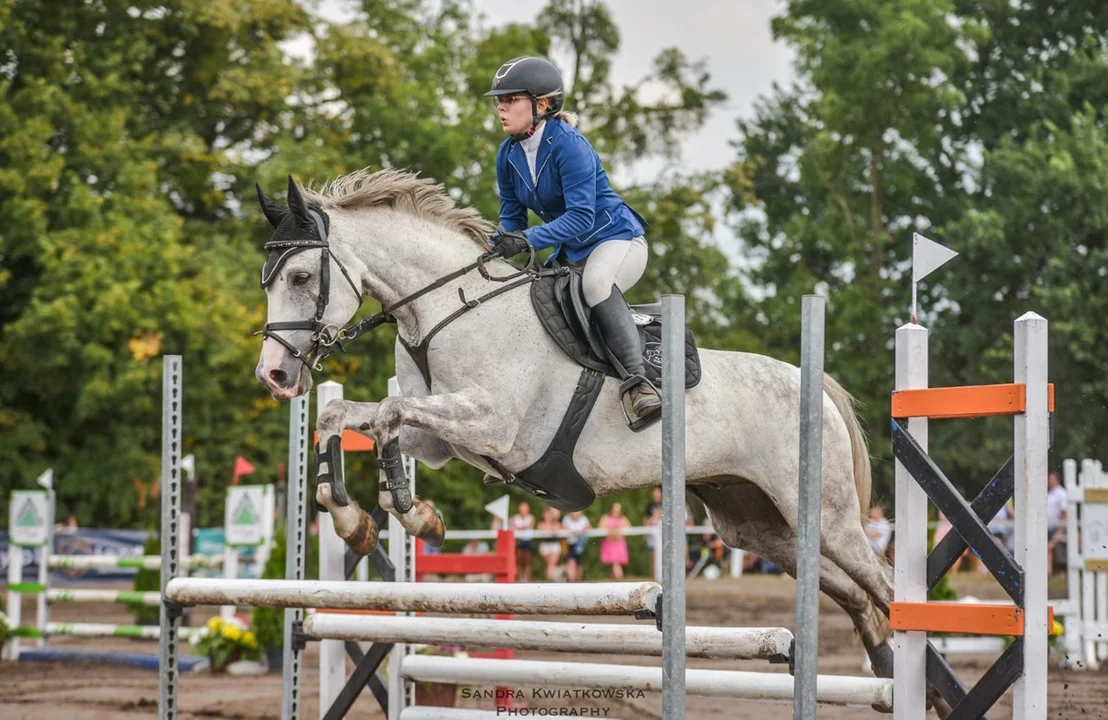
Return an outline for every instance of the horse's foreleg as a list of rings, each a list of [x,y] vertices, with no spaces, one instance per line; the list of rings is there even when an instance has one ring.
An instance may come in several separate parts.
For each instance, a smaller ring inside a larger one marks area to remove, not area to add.
[[[518,431],[519,421],[506,415],[481,388],[471,388],[459,393],[418,397],[390,397],[382,400],[370,425],[370,430],[378,440],[382,471],[379,504],[397,517],[408,532],[436,547],[441,545],[445,536],[445,526],[441,515],[429,501],[418,501],[411,497],[400,461],[400,449],[397,442],[402,427],[419,428],[448,444],[460,446],[482,455],[502,455],[508,452]]]
[[[370,422],[378,410],[378,403],[334,400],[319,415],[317,422],[319,437],[319,459],[316,495],[317,504],[331,515],[333,525],[337,533],[355,553],[366,556],[377,548],[379,531],[375,521],[346,492],[342,464],[339,460],[341,452],[341,438],[343,430],[350,429],[372,438],[369,428]]]

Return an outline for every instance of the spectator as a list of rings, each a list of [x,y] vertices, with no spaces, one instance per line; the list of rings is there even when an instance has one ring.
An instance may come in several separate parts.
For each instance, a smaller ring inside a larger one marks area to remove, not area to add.
[[[1057,473],[1052,471],[1048,477],[1047,514],[1048,534],[1048,554],[1047,558],[1048,576],[1052,576],[1056,550],[1062,549],[1062,558],[1065,557],[1066,529],[1066,523],[1068,504],[1068,499],[1066,491]]]
[[[74,514],[67,514],[63,522],[56,524],[55,529],[56,532],[73,532],[79,529],[78,523]]]
[[[487,541],[475,539],[470,539],[463,548],[461,553],[467,555],[488,555],[491,551],[490,545]],[[463,577],[466,582],[493,582],[495,578],[492,574],[480,573],[468,574]],[[498,529],[498,521],[494,525],[494,530]]]
[[[587,545],[588,536],[587,532],[592,528],[590,520],[579,511],[573,511],[563,519],[563,525],[569,532],[567,554],[567,582],[580,582],[583,577],[583,558]]]
[[[623,567],[627,565],[629,561],[627,543],[622,531],[631,526],[630,522],[622,513],[621,503],[616,502],[611,507],[608,514],[601,519],[600,528],[607,531],[607,535],[602,543],[600,558],[602,563],[610,565],[613,579],[622,581],[623,575]]]
[[[510,526],[515,535],[516,551],[517,582],[531,582],[532,577],[531,566],[536,519],[530,512],[528,502],[520,502],[516,514],[510,520]]]
[[[1013,533],[1012,518],[1013,520],[1012,506],[1012,502],[1010,499],[997,513],[987,526],[990,532],[1000,543],[1005,548],[1011,553],[1014,549],[1014,544],[1012,541]]]
[[[556,537],[542,539],[539,544],[539,552],[543,560],[545,568],[545,579],[549,582],[557,581],[561,574],[560,563],[562,551],[562,541]],[[543,513],[543,518],[537,528],[544,533],[551,532],[557,532],[563,528],[558,519],[558,509],[548,506]]]
[[[940,542],[953,528],[951,523],[944,513],[940,512],[938,516],[938,525],[934,531],[932,549],[938,546]],[[963,560],[969,560],[971,564],[980,572],[988,572],[978,556],[967,548],[960,556],[950,570],[956,572],[960,570]]]
[[[871,547],[876,554],[880,556],[886,553],[891,536],[891,527],[884,514],[883,507],[875,505],[869,509],[866,533]]]

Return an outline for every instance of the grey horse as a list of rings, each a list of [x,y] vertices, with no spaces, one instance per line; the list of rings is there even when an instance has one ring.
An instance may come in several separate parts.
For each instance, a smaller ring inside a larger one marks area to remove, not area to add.
[[[256,377],[278,401],[307,394],[320,360],[366,329],[387,320],[396,324],[395,372],[403,395],[374,402],[334,401],[317,417],[321,454],[316,502],[330,514],[336,531],[360,555],[375,550],[378,529],[368,514],[346,495],[341,475],[325,452],[347,428],[374,438],[381,452],[380,505],[396,516],[410,533],[436,545],[446,533],[441,516],[424,501],[404,496],[401,484],[390,471],[399,452],[436,469],[458,457],[496,479],[530,468],[545,452],[573,395],[582,368],[562,352],[538,320],[524,286],[489,297],[458,314],[461,307],[506,286],[496,278],[515,275],[517,268],[489,254],[488,237],[493,228],[472,210],[458,207],[440,185],[407,172],[386,170],[341,176],[316,190],[302,189],[289,178],[288,211],[258,192],[266,217],[274,227],[262,279],[268,300],[268,317]],[[729,546],[754,551],[796,576],[800,371],[793,365],[757,354],[701,349],[702,380],[686,392],[686,468],[688,489],[704,502],[718,536]],[[872,490],[867,443],[848,392],[827,375],[824,398],[820,588],[849,614],[878,676],[892,677],[892,656],[888,615],[893,593],[891,568],[872,551],[863,528]],[[661,471],[660,425],[631,433],[620,407],[618,379],[606,378],[572,456],[573,467],[599,497],[658,485]],[[374,322],[349,325],[366,295],[387,309]],[[407,348],[418,345],[435,329],[426,350],[425,375]]]

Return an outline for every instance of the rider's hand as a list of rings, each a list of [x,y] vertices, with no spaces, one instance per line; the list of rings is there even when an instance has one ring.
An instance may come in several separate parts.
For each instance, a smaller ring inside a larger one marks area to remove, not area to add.
[[[530,251],[531,247],[526,237],[521,232],[511,232],[499,231],[490,238],[490,242],[493,246],[493,252],[498,255],[506,259],[521,253]]]

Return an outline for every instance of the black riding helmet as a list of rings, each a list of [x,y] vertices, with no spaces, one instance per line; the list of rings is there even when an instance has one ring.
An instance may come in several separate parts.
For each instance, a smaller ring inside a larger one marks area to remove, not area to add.
[[[539,123],[560,111],[563,103],[563,84],[561,75],[555,66],[543,58],[527,56],[521,56],[509,60],[500,67],[493,80],[491,90],[484,96],[493,97],[523,93],[530,97],[532,109],[532,124],[527,133],[513,137],[519,141],[531,136]],[[547,97],[549,104],[548,110],[540,116],[537,110],[537,102],[540,97]]]

